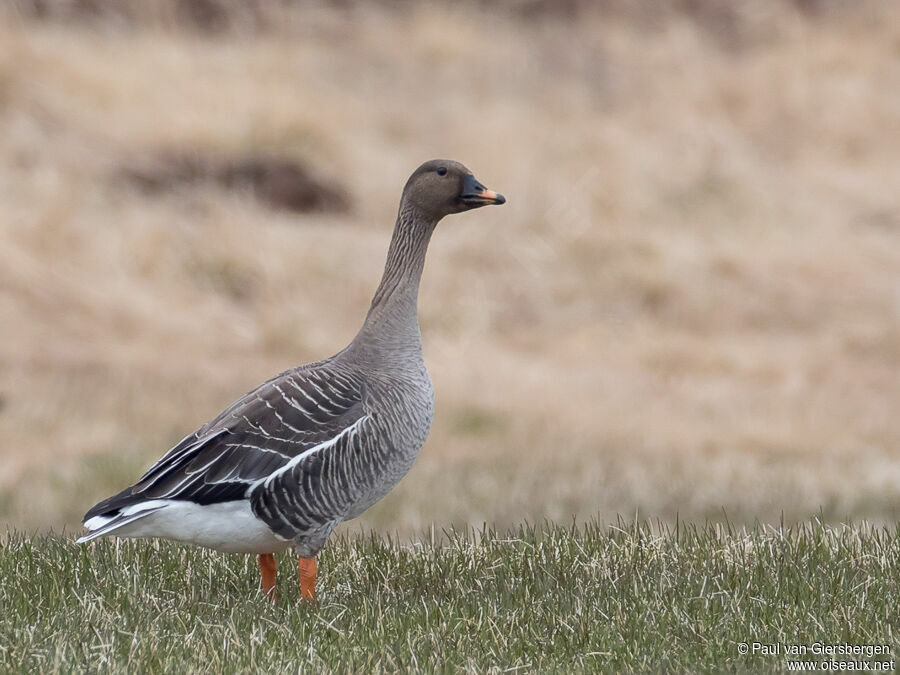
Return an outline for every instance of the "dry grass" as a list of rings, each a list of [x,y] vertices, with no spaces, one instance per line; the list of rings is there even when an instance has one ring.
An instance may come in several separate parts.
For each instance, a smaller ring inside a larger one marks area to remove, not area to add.
[[[0,577],[17,581],[0,585],[0,670],[6,673],[356,673],[504,673],[785,672],[796,657],[739,651],[742,642],[884,645],[879,656],[840,654],[827,660],[843,669],[893,671],[900,644],[900,616],[895,609],[900,581],[900,533],[896,527],[828,526],[812,521],[794,527],[658,526],[643,524],[519,527],[509,531],[446,532],[401,544],[379,536],[337,537],[321,555],[316,605],[300,602],[290,552],[281,559],[276,606],[261,593],[255,563],[249,556],[225,556],[162,542],[101,541],[89,547],[76,546],[69,537],[12,535],[0,543]],[[804,670],[825,670],[826,655],[806,653]]]
[[[459,158],[510,199],[506,206],[446,221],[433,242],[420,302],[426,354],[439,397],[436,424],[422,458],[397,493],[367,516],[367,522],[407,531],[435,522],[495,522],[639,512],[652,517],[775,519],[813,514],[889,520],[900,515],[900,195],[900,9],[886,0],[849,13],[808,15],[774,0],[738,16],[728,30],[675,11],[648,23],[625,12],[584,11],[579,17],[486,16],[472,7],[355,5],[345,10],[283,10],[287,19],[265,30],[212,36],[160,26],[36,22],[6,13],[0,25],[0,516],[18,528],[74,525],[83,511],[241,393],[281,369],[333,353],[353,336],[379,276],[400,188],[411,169],[433,155]],[[165,152],[246,153],[254,149],[306,160],[347,188],[357,209],[353,215],[288,215],[208,185],[168,195],[145,195],[118,179],[119,167]]]

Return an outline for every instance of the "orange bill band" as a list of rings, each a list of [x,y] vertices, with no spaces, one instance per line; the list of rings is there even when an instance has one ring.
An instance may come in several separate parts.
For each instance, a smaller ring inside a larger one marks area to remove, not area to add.
[[[505,198],[500,194],[492,190],[486,189],[477,194],[477,197],[483,199],[485,202],[495,204],[501,204],[505,202]]]

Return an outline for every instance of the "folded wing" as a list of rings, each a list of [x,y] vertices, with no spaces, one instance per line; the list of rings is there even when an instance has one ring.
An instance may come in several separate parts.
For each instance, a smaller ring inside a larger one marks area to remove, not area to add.
[[[136,484],[98,504],[85,515],[85,520],[98,516],[113,516],[126,507],[152,500],[188,500],[203,505],[246,498],[250,488],[287,466],[306,452],[329,447],[331,442],[363,418],[363,383],[358,377],[338,369],[326,362],[283,373],[242,397],[215,419],[181,441],[146,472]]]

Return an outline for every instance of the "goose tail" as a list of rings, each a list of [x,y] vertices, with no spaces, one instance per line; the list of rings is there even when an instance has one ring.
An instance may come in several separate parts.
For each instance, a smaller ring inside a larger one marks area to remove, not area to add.
[[[106,514],[96,515],[86,519],[83,524],[88,533],[78,538],[75,543],[82,544],[87,543],[95,539],[114,533],[121,528],[146,517],[165,507],[166,503],[160,503],[160,500],[154,500],[133,505],[121,510],[110,512]]]

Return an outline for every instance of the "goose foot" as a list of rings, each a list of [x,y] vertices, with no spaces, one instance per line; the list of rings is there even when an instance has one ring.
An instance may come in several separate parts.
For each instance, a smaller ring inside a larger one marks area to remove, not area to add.
[[[261,583],[263,591],[270,597],[273,602],[277,602],[275,591],[277,563],[273,554],[258,554],[258,563],[261,575]]]
[[[298,566],[301,596],[303,600],[311,602],[315,601],[315,587],[317,572],[317,565],[315,557],[307,558],[300,557],[298,561]]]

